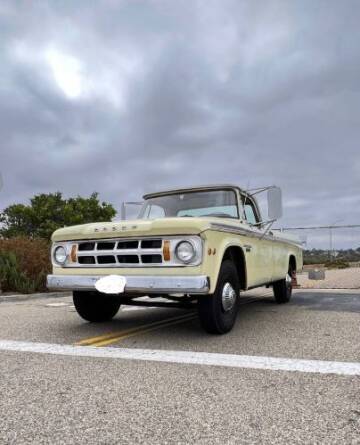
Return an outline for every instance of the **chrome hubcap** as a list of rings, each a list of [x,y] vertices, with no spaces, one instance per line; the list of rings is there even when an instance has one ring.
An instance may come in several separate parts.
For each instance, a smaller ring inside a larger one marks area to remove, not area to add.
[[[292,279],[289,273],[288,272],[285,279],[286,281],[286,287],[289,289],[293,288],[292,287]]]
[[[232,286],[229,282],[228,282],[224,284],[222,292],[222,306],[224,311],[226,312],[232,309],[235,304],[236,300],[236,293]]]

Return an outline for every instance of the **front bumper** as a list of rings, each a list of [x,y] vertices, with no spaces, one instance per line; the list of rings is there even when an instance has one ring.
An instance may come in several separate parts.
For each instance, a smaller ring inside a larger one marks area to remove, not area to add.
[[[208,294],[210,287],[210,282],[208,276],[125,276],[126,280],[126,284],[124,293],[136,293],[147,294],[151,293],[168,294],[173,293],[196,294]],[[104,276],[68,275],[47,275],[47,286],[49,290],[95,290],[95,282]]]

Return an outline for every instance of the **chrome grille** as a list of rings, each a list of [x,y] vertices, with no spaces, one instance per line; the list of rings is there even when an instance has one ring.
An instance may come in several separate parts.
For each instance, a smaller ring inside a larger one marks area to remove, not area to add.
[[[162,239],[154,238],[155,239],[129,240],[109,240],[87,241],[81,241],[77,243],[77,264],[89,266],[112,266],[117,265],[121,267],[139,265],[161,265],[163,262]]]

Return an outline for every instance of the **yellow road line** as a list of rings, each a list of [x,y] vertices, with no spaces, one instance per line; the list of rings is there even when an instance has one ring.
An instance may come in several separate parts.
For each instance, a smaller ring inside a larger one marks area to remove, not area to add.
[[[130,337],[135,335],[139,335],[145,333],[171,325],[177,324],[195,319],[198,316],[192,312],[181,315],[169,318],[162,320],[157,321],[134,327],[126,330],[113,332],[111,333],[99,336],[88,338],[75,343],[75,345],[84,346],[105,346]],[[250,301],[246,301],[242,304],[246,304],[254,301],[258,298],[264,297],[272,295],[272,293],[268,293],[262,295],[251,297],[244,297],[250,299]]]
[[[92,344],[91,346],[99,347],[108,345],[125,339],[137,335],[141,335],[148,332],[168,326],[172,326],[177,324],[182,323],[196,319],[198,315],[190,315],[187,317],[172,321],[147,328],[143,329],[135,330],[132,332],[125,333],[117,337],[112,338],[108,340],[100,341]]]
[[[89,345],[93,345],[96,343],[117,338],[120,336],[130,334],[149,328],[154,327],[161,327],[161,325],[165,323],[167,324],[174,321],[175,322],[179,320],[186,319],[190,316],[194,316],[193,313],[187,313],[180,316],[173,317],[142,325],[126,330],[114,332],[107,334],[99,336],[88,338],[75,343],[75,345],[82,345],[80,346]]]

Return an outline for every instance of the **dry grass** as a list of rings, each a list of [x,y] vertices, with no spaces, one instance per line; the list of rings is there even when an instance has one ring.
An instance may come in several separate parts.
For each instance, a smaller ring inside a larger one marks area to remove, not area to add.
[[[39,239],[15,238],[9,239],[0,239],[0,254],[9,255],[16,258],[16,267],[14,267],[13,276],[17,274],[19,276],[13,280],[3,279],[2,287],[4,291],[12,291],[25,292],[42,291],[46,291],[46,275],[51,272],[50,254],[49,256],[50,245],[47,241]]]

